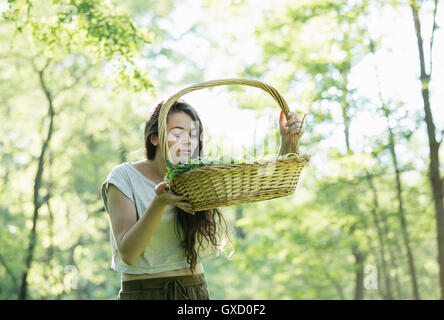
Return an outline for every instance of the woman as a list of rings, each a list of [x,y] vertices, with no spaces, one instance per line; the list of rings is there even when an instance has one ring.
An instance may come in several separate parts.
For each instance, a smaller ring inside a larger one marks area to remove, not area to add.
[[[194,212],[192,206],[186,199],[171,192],[163,181],[166,171],[165,160],[160,152],[158,134],[158,119],[163,101],[151,113],[145,125],[145,160],[132,163],[127,162],[114,167],[102,185],[101,195],[110,218],[110,236],[112,248],[112,269],[121,273],[121,288],[117,299],[190,299],[205,300],[210,299],[203,268],[202,262],[219,255],[218,249],[221,245],[221,239],[230,239],[226,223],[219,209]],[[185,163],[189,157],[203,157],[202,142],[203,128],[199,117],[194,109],[183,100],[179,100],[170,108],[167,118],[167,129],[168,147],[173,163]],[[286,123],[281,112],[279,123],[282,136],[281,151],[291,150],[290,135],[298,132],[300,122],[294,113]]]

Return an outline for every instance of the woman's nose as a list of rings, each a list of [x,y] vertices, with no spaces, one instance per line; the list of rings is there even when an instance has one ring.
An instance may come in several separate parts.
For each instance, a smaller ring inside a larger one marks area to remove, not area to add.
[[[188,135],[184,134],[181,140],[181,142],[180,140],[182,146],[187,146],[188,148],[188,150],[191,146],[191,139]]]

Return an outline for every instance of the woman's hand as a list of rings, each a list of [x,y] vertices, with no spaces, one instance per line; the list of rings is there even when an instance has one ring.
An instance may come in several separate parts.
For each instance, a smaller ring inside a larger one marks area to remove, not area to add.
[[[285,154],[291,152],[295,152],[296,146],[291,143],[291,135],[297,135],[296,142],[301,138],[305,131],[303,127],[303,119],[301,120],[295,112],[289,112],[289,117],[288,122],[285,118],[283,110],[281,109],[279,120],[279,125],[281,136],[281,140],[280,153]]]
[[[169,205],[176,206],[189,213],[194,215],[195,214],[191,204],[187,201],[185,196],[180,196],[168,191],[168,187],[165,182],[162,182],[157,185],[156,185],[155,189],[157,200],[161,203],[165,205]]]

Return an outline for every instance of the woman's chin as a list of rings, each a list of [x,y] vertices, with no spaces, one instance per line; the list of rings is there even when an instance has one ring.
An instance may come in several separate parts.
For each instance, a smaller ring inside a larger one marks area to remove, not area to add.
[[[176,156],[174,160],[174,163],[179,164],[183,164],[187,163],[189,158],[191,158],[186,154],[184,155]]]

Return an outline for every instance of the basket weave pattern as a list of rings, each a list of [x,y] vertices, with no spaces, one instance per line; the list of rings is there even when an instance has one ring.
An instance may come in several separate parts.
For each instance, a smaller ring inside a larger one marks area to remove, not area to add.
[[[296,156],[266,161],[256,161],[239,164],[223,164],[197,168],[181,174],[172,181],[166,181],[170,189],[178,195],[184,195],[192,205],[194,212],[242,203],[255,202],[291,195],[295,191],[302,169],[309,161],[310,155],[300,155],[298,151],[298,136],[293,134],[291,143],[296,146]],[[171,161],[171,157],[167,145],[166,119],[169,110],[176,100],[185,94],[195,90],[222,85],[231,85],[235,84],[246,85],[260,88],[267,92],[276,100],[288,119],[289,108],[286,102],[276,89],[266,84],[256,80],[236,79],[222,79],[209,81],[193,85],[182,90],[169,98],[162,107],[159,117],[159,146],[164,159]]]

